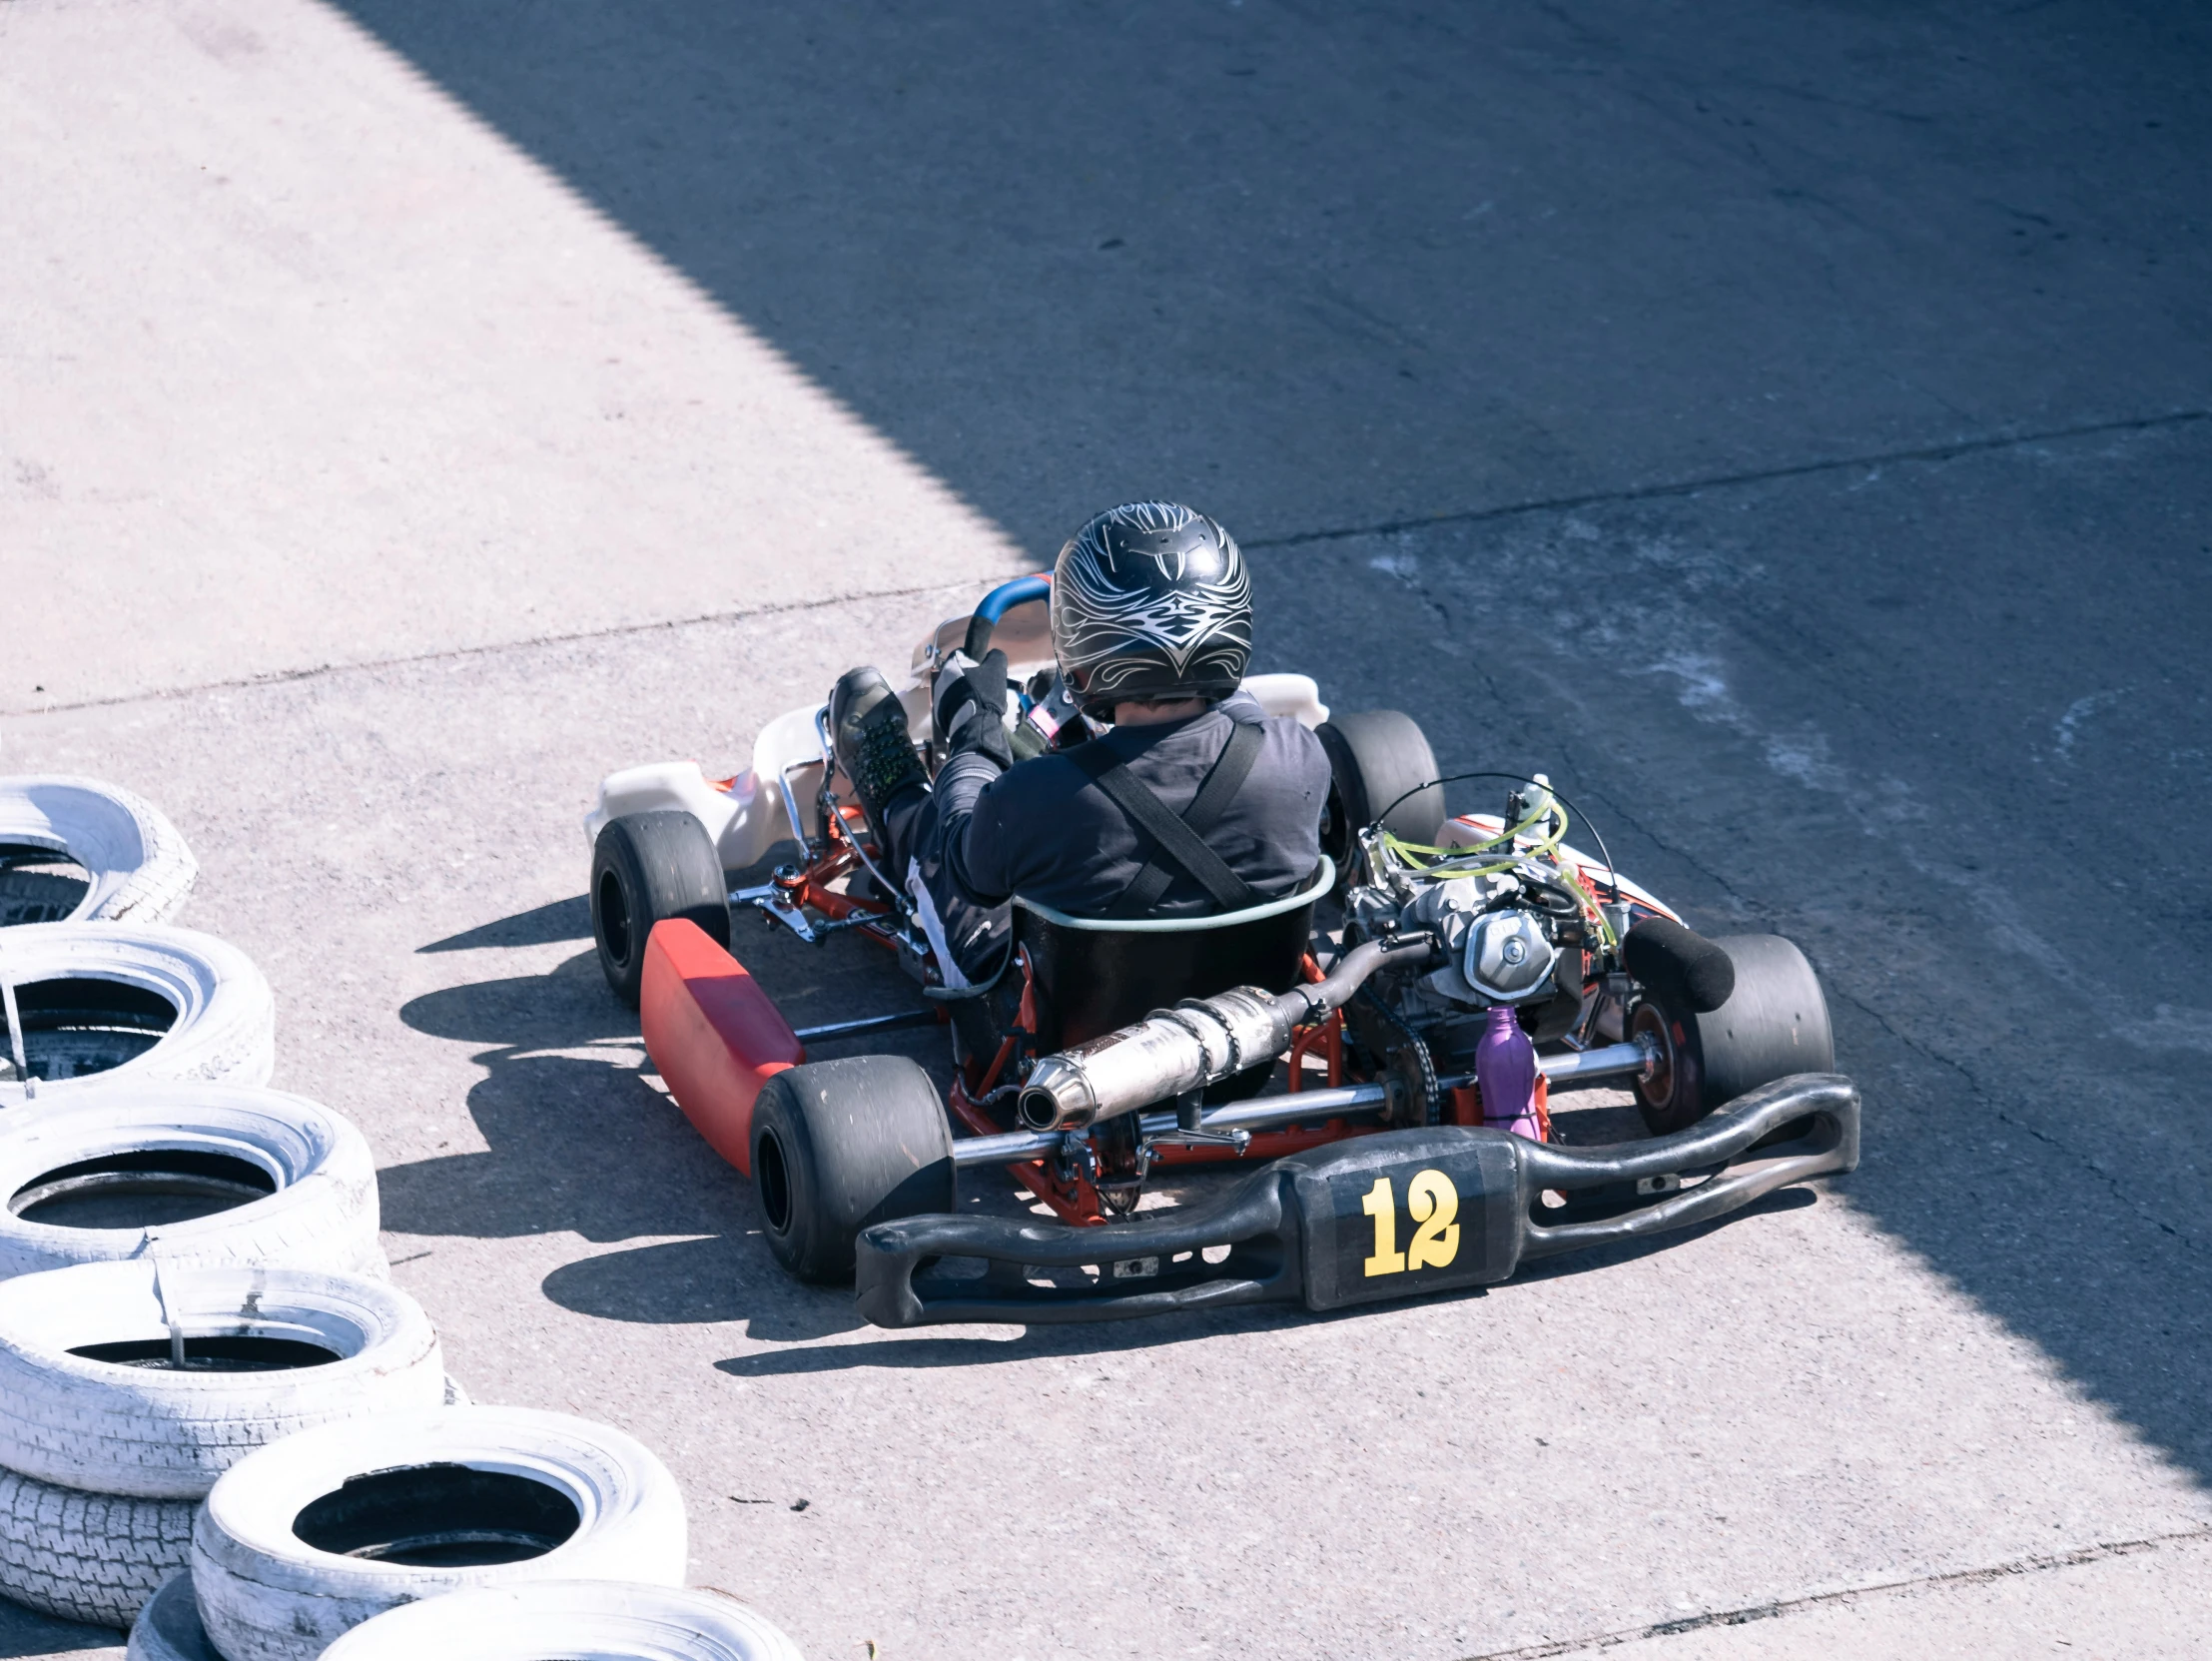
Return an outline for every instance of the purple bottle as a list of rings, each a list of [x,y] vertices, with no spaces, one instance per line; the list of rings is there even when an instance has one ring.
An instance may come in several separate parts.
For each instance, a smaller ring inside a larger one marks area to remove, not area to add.
[[[1535,1047],[1518,1022],[1514,1007],[1496,1003],[1488,1009],[1486,1030],[1476,1049],[1475,1074],[1486,1126],[1505,1130],[1533,1141],[1543,1141],[1534,1103],[1538,1071]]]

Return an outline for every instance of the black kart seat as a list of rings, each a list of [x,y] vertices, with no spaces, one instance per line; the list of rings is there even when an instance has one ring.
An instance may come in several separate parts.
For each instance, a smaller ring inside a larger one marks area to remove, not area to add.
[[[1046,1053],[1066,1049],[1131,1023],[1182,999],[1208,997],[1239,985],[1255,985],[1279,994],[1296,985],[1310,938],[1314,906],[1335,882],[1334,864],[1324,856],[1313,878],[1291,895],[1243,909],[1214,915],[1133,920],[1080,918],[1018,896],[1014,899],[1017,938],[1027,950],[1036,975],[1040,1049]]]

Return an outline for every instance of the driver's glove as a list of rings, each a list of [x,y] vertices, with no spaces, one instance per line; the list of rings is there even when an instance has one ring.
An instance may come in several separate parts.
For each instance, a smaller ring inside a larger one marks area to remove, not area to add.
[[[936,684],[933,715],[938,741],[952,755],[972,750],[991,756],[1002,768],[1012,766],[1014,758],[1004,723],[1008,692],[1008,659],[1003,651],[993,650],[979,663],[957,649],[943,661]]]

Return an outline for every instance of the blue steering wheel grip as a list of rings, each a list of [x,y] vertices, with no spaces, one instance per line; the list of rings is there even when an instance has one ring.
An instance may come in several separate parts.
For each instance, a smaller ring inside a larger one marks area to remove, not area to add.
[[[1013,579],[997,586],[982,599],[972,616],[963,649],[970,658],[980,661],[989,649],[992,633],[1007,611],[1018,605],[1038,600],[1050,600],[1051,580],[1043,575],[1030,575]]]

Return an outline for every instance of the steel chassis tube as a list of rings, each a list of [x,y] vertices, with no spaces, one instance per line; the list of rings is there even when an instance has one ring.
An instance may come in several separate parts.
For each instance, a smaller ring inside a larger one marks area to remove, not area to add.
[[[934,1026],[939,1023],[938,1011],[932,1008],[830,1023],[795,1030],[794,1036],[804,1045],[911,1027]]]
[[[1209,1132],[1248,1131],[1319,1121],[1380,1108],[1388,1094],[1382,1084],[1364,1084],[1273,1095],[1212,1110],[1200,1119],[1198,1129]],[[963,1169],[1051,1157],[1071,1132],[1019,1131],[1001,1136],[957,1140],[952,1147],[955,1165]],[[1650,1064],[1647,1052],[1637,1044],[1625,1043],[1585,1052],[1539,1057],[1539,1066],[1549,1078],[1577,1080],[1642,1072]],[[1146,1137],[1162,1136],[1178,1128],[1175,1114],[1161,1111],[1141,1115],[1139,1132]],[[1473,1073],[1439,1078],[1439,1090],[1448,1091],[1473,1084]],[[798,1035],[805,1043],[820,1029],[808,1029]],[[885,1025],[904,1024],[908,1018],[885,1019]]]

